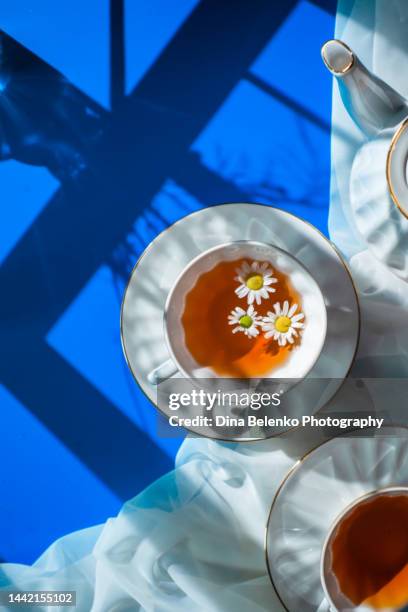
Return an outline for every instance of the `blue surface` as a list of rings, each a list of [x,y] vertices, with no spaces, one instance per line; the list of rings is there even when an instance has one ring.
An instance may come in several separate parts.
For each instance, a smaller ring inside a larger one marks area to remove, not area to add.
[[[129,376],[122,354],[119,333],[120,302],[127,277],[137,257],[159,232],[180,217],[205,206],[227,201],[253,201],[276,205],[302,216],[327,233],[329,185],[331,82],[320,60],[320,44],[333,36],[335,3],[330,1],[273,3],[269,1],[225,3],[155,0],[151,2],[120,1],[62,2],[22,0],[3,3],[0,9],[1,39],[10,66],[0,76],[5,87],[0,96],[0,179],[1,191],[0,224],[1,428],[0,560],[31,563],[52,540],[70,531],[104,521],[118,511],[122,503],[172,467],[180,440],[159,438],[156,431],[156,413]]]

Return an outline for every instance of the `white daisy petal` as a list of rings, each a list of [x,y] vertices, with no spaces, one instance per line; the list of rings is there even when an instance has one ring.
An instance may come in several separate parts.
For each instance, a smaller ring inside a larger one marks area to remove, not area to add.
[[[287,315],[290,319],[294,314],[296,311],[298,307],[298,306],[295,302],[290,308],[287,314]]]
[[[244,285],[240,285],[235,291],[235,292],[240,298],[244,297],[249,293],[249,289]]]
[[[279,346],[285,346],[287,343],[294,344],[295,338],[299,337],[300,330],[304,329],[304,313],[300,312],[295,315],[296,310],[300,307],[297,303],[290,305],[288,300],[285,300],[282,305],[278,302],[273,305],[274,312],[268,311],[267,316],[262,318],[262,328],[265,338],[272,338],[278,341]],[[289,321],[285,321],[281,319],[289,319]]]
[[[246,311],[238,306],[228,315],[228,321],[229,325],[236,325],[232,330],[232,333],[242,332],[249,338],[253,338],[259,335],[260,331],[258,328],[262,322],[262,317],[259,316],[251,304]],[[243,317],[247,318],[243,321]]]
[[[247,304],[255,303],[260,304],[262,299],[268,299],[270,294],[276,291],[269,286],[278,283],[277,279],[273,277],[273,270],[268,262],[263,262],[253,261],[250,263],[244,261],[240,268],[235,269],[235,280],[240,283],[239,287],[235,290],[238,297],[242,298],[247,297]],[[260,278],[252,278],[255,276]]]

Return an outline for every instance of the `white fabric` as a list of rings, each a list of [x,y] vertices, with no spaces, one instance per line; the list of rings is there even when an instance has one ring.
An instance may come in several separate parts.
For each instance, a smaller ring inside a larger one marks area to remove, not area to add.
[[[369,252],[354,226],[350,210],[349,183],[351,165],[356,152],[366,139],[350,118],[341,101],[337,84],[334,82],[333,96],[332,177],[329,228],[331,238],[347,257],[359,295],[362,312],[362,330],[359,351],[354,370],[361,376],[406,376],[408,372],[408,359],[404,359],[408,354],[408,292],[407,283],[399,279]],[[404,0],[378,0],[370,2],[363,0],[340,0],[336,26],[336,37],[346,42],[368,68],[403,95],[408,97],[408,80],[404,68],[408,51],[408,3]]]
[[[64,589],[77,591],[77,610],[97,612],[141,610],[152,612],[201,612],[235,610],[258,612],[280,608],[265,571],[264,542],[264,527],[275,490],[283,476],[293,463],[293,459],[280,449],[281,444],[277,441],[235,446],[201,439],[188,439],[183,445],[177,459],[176,470],[158,481],[136,498],[125,505],[117,518],[108,521],[103,528],[97,527],[72,534],[55,543],[32,567],[3,564],[0,586],[22,589]]]
[[[243,445],[231,445],[193,438],[185,440],[177,458],[175,471],[165,476],[125,506],[117,518],[109,520],[104,527],[95,527],[66,537],[52,546],[32,567],[4,564],[0,573],[0,586],[24,589],[65,589],[78,591],[78,612],[144,611],[151,612],[278,612],[282,609],[267,577],[264,553],[264,529],[272,499],[282,478],[308,444],[297,435],[293,440],[275,440]],[[343,107],[334,83],[330,233],[333,240],[348,258],[361,297],[362,307],[362,338],[355,370],[360,375],[402,375],[408,370],[408,364],[400,358],[408,353],[408,288],[368,253],[353,224],[350,214],[348,182],[352,159],[364,137],[353,124]],[[402,93],[408,95],[408,79],[404,68],[408,45],[408,2],[404,0],[340,0],[336,36],[346,41],[356,52],[367,66]]]

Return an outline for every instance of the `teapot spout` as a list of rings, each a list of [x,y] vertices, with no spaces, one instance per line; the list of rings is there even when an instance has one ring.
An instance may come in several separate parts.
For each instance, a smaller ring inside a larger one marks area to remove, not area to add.
[[[407,100],[383,81],[371,73],[360,61],[353,51],[343,42],[339,40],[330,40],[324,44],[321,51],[323,60],[330,72],[336,77],[343,102],[350,116],[367,136],[371,136],[386,128],[395,126],[408,115],[408,109]]]

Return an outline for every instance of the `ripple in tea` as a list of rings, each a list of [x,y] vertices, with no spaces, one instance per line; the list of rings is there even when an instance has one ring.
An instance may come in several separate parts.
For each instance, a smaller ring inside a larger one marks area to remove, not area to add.
[[[300,344],[304,320],[301,297],[294,289],[289,278],[268,262],[258,262],[247,258],[221,262],[199,277],[195,285],[186,296],[182,320],[186,345],[191,354],[200,366],[211,368],[218,376],[245,378],[269,375],[288,360],[292,350]]]

